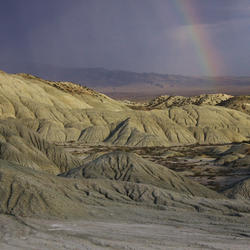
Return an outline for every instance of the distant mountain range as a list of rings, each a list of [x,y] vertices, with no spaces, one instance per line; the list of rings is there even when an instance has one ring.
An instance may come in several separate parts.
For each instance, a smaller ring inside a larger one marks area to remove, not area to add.
[[[146,99],[161,95],[184,95],[188,96],[193,95],[198,95],[202,93],[217,93],[221,92],[234,95],[250,94],[250,77],[245,76],[239,77],[230,76],[222,77],[203,77],[199,76],[195,77],[169,74],[147,73],[140,73],[118,70],[109,70],[102,68],[66,68],[34,63],[12,63],[0,62],[0,69],[1,69],[10,73],[18,73],[25,72],[47,79],[58,81],[69,81],[78,83],[85,86],[89,87],[106,94],[114,98],[127,99]]]

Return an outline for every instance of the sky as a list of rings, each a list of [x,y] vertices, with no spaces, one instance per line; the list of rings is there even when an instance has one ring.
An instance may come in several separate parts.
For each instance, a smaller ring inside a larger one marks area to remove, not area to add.
[[[108,69],[116,69],[140,72],[152,72],[170,74],[193,75],[207,75],[212,76],[223,75],[250,75],[250,0],[6,0],[2,0],[0,11],[0,70],[3,62],[10,64],[12,71],[18,71],[18,65],[25,62],[43,64],[66,68],[101,67]]]

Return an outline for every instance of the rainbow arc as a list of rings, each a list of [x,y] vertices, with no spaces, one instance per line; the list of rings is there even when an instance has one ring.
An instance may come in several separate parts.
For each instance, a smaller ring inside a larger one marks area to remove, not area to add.
[[[189,26],[191,35],[199,62],[203,71],[205,75],[214,77],[222,75],[223,71],[223,61],[217,48],[215,47],[207,29],[205,29],[204,25],[198,25],[200,17],[199,19],[197,8],[193,5],[191,1],[187,0],[174,0],[175,6],[177,10],[184,19],[184,22]]]

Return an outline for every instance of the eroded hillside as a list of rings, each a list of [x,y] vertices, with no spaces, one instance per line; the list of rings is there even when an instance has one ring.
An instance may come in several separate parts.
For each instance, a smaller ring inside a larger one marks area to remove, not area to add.
[[[92,90],[69,82],[51,82],[26,74],[10,75],[0,71],[0,212],[16,216],[73,217],[89,217],[93,208],[98,210],[115,206],[139,206],[164,210],[187,211],[210,213],[216,212],[229,216],[236,213],[242,215],[250,211],[249,201],[229,200],[227,196],[232,196],[228,183],[233,183],[237,191],[242,177],[233,182],[228,181],[223,190],[216,189],[217,179],[214,184],[207,184],[203,176],[199,179],[183,171],[178,172],[178,165],[184,160],[183,166],[188,166],[183,158],[176,158],[189,155],[189,145],[207,145],[228,144],[237,142],[250,141],[250,116],[243,112],[215,105],[220,101],[229,100],[230,96],[215,95],[212,99],[205,96],[191,101],[181,100],[177,97],[162,109],[142,110],[133,110],[123,102],[116,101]],[[226,150],[213,161],[215,167],[220,162],[232,152]],[[185,150],[170,151],[170,146],[184,148]],[[194,171],[202,169],[201,163]],[[234,161],[243,162],[242,157]]]
[[[240,112],[224,108],[204,105],[200,106],[194,105],[181,105],[179,108],[173,105],[169,108],[163,110],[141,111],[132,110],[122,103],[111,99],[103,95],[71,83],[59,82],[56,83],[43,80],[28,75],[9,75],[1,72],[0,77],[0,82],[1,86],[0,91],[1,98],[0,109],[0,118],[11,121],[13,117],[16,122],[39,134],[48,141],[53,142],[80,141],[91,144],[96,143],[106,143],[119,145],[138,146],[165,146],[181,144],[193,144],[197,143],[204,144],[227,143],[238,141],[248,141],[250,134],[249,128],[250,124],[250,117]]]
[[[204,94],[202,95],[190,97],[178,96],[160,96],[154,99],[147,104],[146,105],[147,108],[152,109],[160,109],[169,108],[175,106],[175,107],[189,105],[215,105],[219,104],[224,101],[226,101],[232,98],[233,96],[225,94]]]

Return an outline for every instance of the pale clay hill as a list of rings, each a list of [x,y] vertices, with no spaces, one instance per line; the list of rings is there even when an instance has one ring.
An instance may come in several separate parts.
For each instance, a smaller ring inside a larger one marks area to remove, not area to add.
[[[218,105],[226,107],[232,109],[238,110],[247,114],[250,115],[250,96],[238,96],[236,97],[231,98],[227,100],[222,101],[219,105],[218,103]]]
[[[47,173],[58,174],[80,165],[80,161],[72,156],[72,155],[57,147],[48,142],[44,139],[37,133],[31,130],[27,129],[27,127],[20,125],[20,122],[12,119],[13,120],[4,120],[0,121],[0,158],[15,163],[34,169],[49,172]]]
[[[250,145],[248,144],[241,144],[237,145],[234,145],[224,152],[222,152],[218,160],[216,161],[220,164],[221,164],[232,167],[247,166],[249,165],[250,159]]]
[[[84,87],[66,82],[56,82],[46,81],[26,74],[10,75],[0,71],[0,212],[5,214],[21,216],[66,217],[89,216],[93,207],[101,207],[133,205],[150,207],[155,206],[160,209],[169,209],[191,211],[215,212],[223,214],[250,213],[250,207],[249,200],[233,201],[224,196],[184,177],[168,168],[144,159],[132,153],[116,152],[98,155],[87,162],[55,145],[73,141],[88,145],[132,146],[137,147],[184,145],[195,144],[212,144],[248,141],[250,136],[250,116],[241,112],[223,107],[207,105],[183,105],[179,107],[174,106],[163,110],[141,111],[132,110],[123,103],[115,100]]]
[[[250,200],[250,178],[246,178],[248,179],[243,180],[236,184],[231,188],[227,190],[224,192],[228,197],[236,199],[243,199]]]
[[[179,106],[190,105],[215,105],[219,104],[224,101],[226,101],[232,98],[233,96],[225,94],[204,94],[200,95],[191,97],[177,96],[167,96],[169,95],[160,96],[156,98],[149,102],[146,106],[147,107],[151,109],[161,109]]]
[[[152,185],[121,181],[116,181],[100,179],[74,179],[55,176],[45,173],[0,160],[0,172],[1,176],[0,191],[0,212],[8,215],[25,216],[38,216],[41,218],[53,217],[70,218],[79,217],[86,218],[91,217],[91,212],[95,207],[124,206],[133,205],[150,207],[154,205],[163,210],[168,209],[180,210],[210,212],[223,215],[235,213],[250,213],[250,203],[246,200],[242,200],[232,201],[225,198],[208,189],[205,196],[211,198],[198,197],[183,193],[175,192],[171,190],[156,187]]]
[[[17,123],[39,134],[48,141],[53,142],[80,141],[91,144],[106,143],[118,145],[139,146],[162,146],[190,144],[198,143],[203,144],[229,143],[231,142],[248,140],[250,133],[249,129],[250,123],[250,116],[237,111],[220,107],[204,105],[200,106],[194,105],[187,105],[179,107],[172,107],[164,110],[138,111],[132,110],[122,103],[111,99],[103,95],[88,90],[79,86],[69,83],[55,83],[24,75],[9,75],[5,73],[0,73],[0,94],[1,98],[0,109],[0,115],[1,119],[15,119]],[[71,91],[73,87],[85,91]]]
[[[230,95],[224,94],[203,94],[201,95],[189,97],[179,96],[167,96],[169,95],[160,96],[146,103],[145,102],[143,106],[140,107],[148,110],[157,109],[162,109],[179,106],[177,107],[188,105],[204,105],[221,106],[240,111],[247,114],[250,114],[250,96],[237,96],[235,97]]]
[[[78,168],[75,168],[61,175],[61,176],[73,178],[102,179],[106,179],[120,181],[124,181],[136,183],[141,183],[153,185],[157,187],[185,194],[214,198],[216,197],[216,193],[214,193],[200,185],[194,182],[192,182],[171,170],[158,164],[153,163],[142,158],[133,153],[115,151],[111,153],[105,154],[90,162]]]
[[[217,163],[222,164],[228,167],[241,169],[241,172],[248,171],[249,167],[250,159],[250,145],[248,144],[241,144],[239,145],[234,145],[224,152],[221,155],[217,161]],[[250,181],[249,174],[247,177],[233,185],[228,189],[224,190],[224,194],[231,198],[246,199],[250,199]]]

